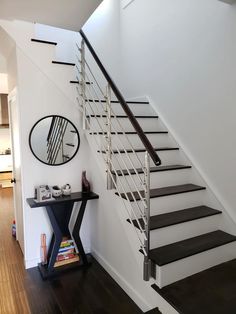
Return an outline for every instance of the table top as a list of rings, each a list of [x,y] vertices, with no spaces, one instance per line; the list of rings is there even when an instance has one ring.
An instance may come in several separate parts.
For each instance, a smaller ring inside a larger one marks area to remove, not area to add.
[[[41,207],[50,205],[54,205],[60,203],[73,202],[77,202],[85,200],[99,199],[99,195],[93,192],[87,193],[77,192],[73,192],[75,193],[71,193],[71,195],[67,196],[61,196],[52,200],[39,202],[36,202],[34,198],[27,198],[26,200],[30,207],[33,208]]]

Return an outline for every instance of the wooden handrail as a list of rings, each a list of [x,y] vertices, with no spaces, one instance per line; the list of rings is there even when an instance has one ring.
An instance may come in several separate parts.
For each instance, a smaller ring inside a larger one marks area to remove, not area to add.
[[[144,133],[140,125],[130,109],[121,93],[112,79],[106,70],[99,58],[83,31],[84,30],[80,30],[80,35],[81,35],[89,50],[101,71],[106,79],[115,95],[119,101],[124,111],[127,115],[131,123],[138,135],[144,146],[149,154],[155,165],[160,165],[161,161],[155,150],[147,137]]]

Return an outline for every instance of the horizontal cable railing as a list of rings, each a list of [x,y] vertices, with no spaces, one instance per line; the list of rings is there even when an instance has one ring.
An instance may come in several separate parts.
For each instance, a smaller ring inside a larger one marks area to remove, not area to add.
[[[130,109],[121,93],[113,81],[103,65],[97,55],[86,36],[82,30],[80,30],[80,34],[93,57],[111,88],[115,96],[116,96],[120,103],[124,111],[127,115],[129,119],[141,140],[144,146],[149,154],[155,165],[160,165],[161,161],[155,150],[146,136],[143,131],[137,120]]]
[[[123,203],[128,215],[130,222],[138,237],[142,251],[144,255],[144,280],[149,280],[151,268],[149,257],[150,237],[150,157],[155,165],[160,165],[161,161],[159,157],[126,102],[124,98],[107,72],[95,52],[84,33],[80,31],[82,37],[81,46],[77,45],[78,51],[76,68],[77,70],[77,80],[79,83],[77,87],[78,95],[77,100],[83,114],[83,123],[84,129],[88,129],[101,153],[101,155],[106,165],[107,177],[107,189],[115,189]],[[125,129],[112,105],[113,102],[112,97],[116,99],[116,106],[121,105],[121,107],[126,114],[139,139],[146,149],[145,158],[144,160],[136,153],[134,145],[126,133]],[[94,61],[101,72],[99,73],[93,69],[85,55],[86,46],[92,57],[92,61]],[[137,166],[142,170],[137,172]],[[101,80],[101,73],[103,77]]]
[[[58,156],[59,153],[63,146],[63,142],[65,133],[67,128],[68,123],[69,122],[64,119],[60,117],[53,117],[52,120],[47,139],[47,160],[49,164],[55,164],[57,160]],[[62,154],[63,156],[63,151]]]

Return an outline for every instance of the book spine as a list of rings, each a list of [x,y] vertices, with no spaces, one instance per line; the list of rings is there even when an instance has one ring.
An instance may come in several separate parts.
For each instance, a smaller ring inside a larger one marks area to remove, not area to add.
[[[63,255],[70,254],[71,253],[75,253],[74,247],[73,249],[71,249],[61,252],[58,253],[58,256]]]
[[[70,259],[75,257],[77,255],[73,253],[68,253],[70,254],[62,255],[57,256],[57,259],[56,260],[58,261]]]
[[[60,247],[59,252],[64,252],[75,248],[75,247],[71,245],[72,246],[61,248]]]

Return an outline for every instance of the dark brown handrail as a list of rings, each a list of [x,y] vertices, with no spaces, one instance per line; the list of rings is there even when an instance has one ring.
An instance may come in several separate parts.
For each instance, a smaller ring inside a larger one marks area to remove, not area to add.
[[[155,150],[151,144],[147,137],[144,133],[141,127],[130,109],[121,93],[112,79],[106,70],[96,53],[85,34],[84,34],[83,30],[80,30],[80,33],[89,50],[96,62],[104,76],[109,84],[115,95],[119,101],[123,109],[127,115],[130,121],[142,142],[154,163],[156,165],[160,165],[161,161]]]

